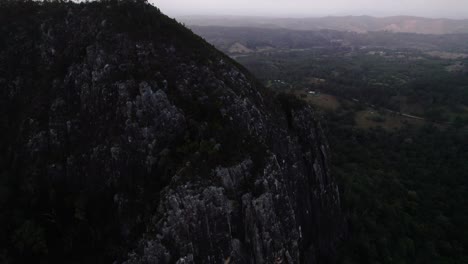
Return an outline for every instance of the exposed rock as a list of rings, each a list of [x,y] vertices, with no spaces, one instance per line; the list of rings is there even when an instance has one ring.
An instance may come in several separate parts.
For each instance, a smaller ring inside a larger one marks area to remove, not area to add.
[[[1,158],[12,163],[1,163],[1,173],[23,185],[29,182],[34,190],[29,192],[27,188],[16,194],[26,200],[36,198],[37,209],[27,215],[43,226],[49,250],[35,257],[45,261],[56,260],[68,255],[74,260],[84,262],[170,263],[323,263],[331,261],[342,232],[342,220],[337,186],[329,171],[328,144],[312,109],[289,98],[275,97],[258,84],[244,69],[150,5],[128,1],[116,1],[111,3],[67,4],[28,3],[34,12],[30,18],[39,23],[22,22],[21,17],[1,22],[6,40],[0,50],[0,57],[10,61],[19,60],[24,64],[7,67],[0,63],[1,82],[5,89],[0,111],[11,131],[2,140]],[[28,51],[18,55],[13,50],[21,46],[22,34],[30,35]],[[16,198],[9,198],[12,205],[27,206]],[[26,76],[22,74],[24,68],[31,70]],[[8,254],[21,254],[19,249]],[[51,217],[45,224],[44,215]]]

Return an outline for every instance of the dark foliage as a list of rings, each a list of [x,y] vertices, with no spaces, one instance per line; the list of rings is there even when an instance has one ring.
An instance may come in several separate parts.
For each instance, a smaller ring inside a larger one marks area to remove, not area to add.
[[[329,135],[334,149],[334,171],[341,181],[344,206],[348,212],[349,226],[349,240],[344,243],[340,263],[466,263],[468,259],[468,242],[467,238],[468,224],[468,201],[467,197],[468,187],[467,163],[468,153],[466,133],[452,129],[441,131],[434,127],[426,127],[419,130],[404,130],[394,133],[377,130],[366,131],[360,130],[352,130],[342,127],[339,121],[331,124]]]

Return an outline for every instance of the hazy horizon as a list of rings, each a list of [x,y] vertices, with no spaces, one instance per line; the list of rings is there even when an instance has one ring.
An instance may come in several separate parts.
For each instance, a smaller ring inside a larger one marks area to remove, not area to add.
[[[197,16],[201,15],[214,16],[249,16],[272,17],[311,17],[334,16],[349,16],[347,15],[360,16],[364,15],[377,17],[396,16],[413,16],[433,18],[468,19],[468,1],[456,0],[434,0],[430,1],[418,0],[356,0],[352,1],[340,0],[330,0],[324,1],[308,0],[238,0],[234,1],[226,0],[201,0],[197,1],[189,0],[149,0],[165,13],[171,16]]]

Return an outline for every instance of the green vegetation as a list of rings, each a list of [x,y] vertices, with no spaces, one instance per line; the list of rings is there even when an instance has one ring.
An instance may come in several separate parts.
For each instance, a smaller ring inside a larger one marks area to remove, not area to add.
[[[444,131],[428,126],[414,130],[401,130],[397,132],[388,132],[381,129],[364,130],[350,128],[342,125],[340,118],[335,116],[329,123],[330,127],[328,133],[333,151],[333,171],[341,183],[342,201],[348,216],[349,239],[343,244],[339,263],[347,264],[356,263],[468,263],[468,162],[468,139],[465,134],[452,128]]]
[[[339,73],[336,77],[313,74],[328,81],[324,84],[307,84],[308,73],[302,78],[298,77],[298,87],[314,87],[309,89],[327,91],[341,96],[322,95],[318,97],[306,95],[307,91],[295,91],[297,95],[326,113],[329,137],[333,154],[333,174],[338,177],[341,187],[343,207],[347,214],[349,235],[342,245],[338,262],[343,264],[382,263],[468,263],[468,140],[465,120],[468,98],[464,97],[468,89],[460,88],[468,83],[463,76],[445,72],[441,61],[429,59],[423,63],[408,66],[413,69],[398,89],[398,95],[404,94],[408,110],[410,104],[418,104],[413,109],[423,109],[426,121],[385,110],[393,107],[384,100],[391,100],[393,91],[390,84],[381,88],[371,87],[364,91],[355,87],[364,87],[358,76],[372,76],[382,83],[392,78],[382,76],[397,76],[399,64],[390,59],[380,58],[369,58],[366,54],[338,65],[338,60],[322,62],[317,68],[335,68],[335,72],[346,72],[348,66],[351,73],[345,77]],[[378,70],[362,69],[362,65],[371,64],[367,59],[372,61]],[[451,113],[452,119],[445,118],[440,113]],[[340,82],[348,85],[340,86],[342,90],[336,88]],[[455,111],[453,105],[464,105]],[[404,79],[400,76],[392,79]]]
[[[325,113],[325,121],[328,126],[327,133],[333,153],[332,162],[332,172],[338,179],[340,183],[341,198],[348,221],[348,236],[343,242],[337,262],[342,264],[389,263],[442,263],[461,264],[468,262],[468,162],[468,140],[466,126],[460,119],[449,125],[435,125],[431,122],[410,118],[395,114],[371,109],[358,102],[334,98],[339,102],[338,107],[330,107],[330,95],[314,97],[301,92],[295,92],[298,97],[310,103]]]
[[[325,113],[325,122],[328,126],[327,133],[333,153],[332,162],[332,172],[339,180],[343,207],[348,219],[348,236],[343,242],[337,262],[342,264],[389,263],[445,263],[460,264],[468,262],[468,162],[468,138],[464,123],[458,117],[455,123],[442,125],[370,108],[362,103],[322,94],[319,98],[296,90],[296,95]]]

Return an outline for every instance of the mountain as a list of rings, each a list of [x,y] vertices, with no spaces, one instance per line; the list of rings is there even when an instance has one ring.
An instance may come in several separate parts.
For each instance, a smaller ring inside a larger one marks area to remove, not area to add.
[[[439,35],[419,34],[411,33],[375,32],[361,33],[330,30],[309,31],[284,29],[237,27],[203,26],[191,26],[191,29],[210,43],[227,54],[235,56],[252,54],[294,51],[298,52],[316,49],[329,49],[333,54],[341,50],[357,50],[373,48],[378,50],[385,49],[395,50],[396,49],[419,51],[438,57],[450,57],[454,59],[466,57],[468,53],[468,49],[465,44],[468,40],[468,34],[449,34],[442,37]]]
[[[0,125],[3,135],[0,139],[0,176],[1,214],[0,259],[5,263],[249,263],[330,263],[335,256],[337,245],[344,232],[338,187],[330,171],[329,147],[318,116],[311,107],[285,95],[276,95],[262,87],[246,70],[184,27],[144,1],[109,0],[89,3],[17,1],[1,1],[0,6]]]
[[[375,31],[382,31],[412,33],[427,34],[445,34],[468,33],[468,20],[439,19],[405,16],[384,17],[382,18],[367,16],[333,16],[314,18],[280,18],[258,17],[239,17],[193,16],[186,16],[179,19],[190,26],[212,26],[247,27],[292,29],[293,30],[321,30],[325,29],[363,33]]]

